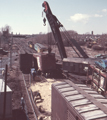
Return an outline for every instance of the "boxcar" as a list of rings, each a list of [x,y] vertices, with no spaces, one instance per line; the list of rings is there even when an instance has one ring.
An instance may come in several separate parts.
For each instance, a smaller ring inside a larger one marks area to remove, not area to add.
[[[107,99],[101,95],[99,94],[95,91],[85,85],[81,84],[75,84],[72,82],[68,80],[63,81],[65,82],[58,83],[54,83],[52,86],[52,120],[107,120]]]

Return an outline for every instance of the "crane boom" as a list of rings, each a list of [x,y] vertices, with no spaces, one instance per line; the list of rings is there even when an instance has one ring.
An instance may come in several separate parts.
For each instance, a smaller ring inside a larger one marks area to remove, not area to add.
[[[63,26],[56,17],[56,16],[52,14],[51,10],[48,3],[45,1],[43,1],[45,2],[41,5],[45,8],[44,11],[46,14],[46,16],[50,25],[52,31],[55,39],[56,40],[56,44],[57,44],[62,60],[64,58],[68,58],[67,57],[64,46],[61,35],[59,28],[62,27],[63,27]],[[83,57],[84,58],[90,58],[88,56],[79,45],[76,41],[77,40],[71,39],[70,40],[72,43],[80,53]]]
[[[62,59],[64,58],[68,58],[67,57],[64,46],[62,40],[61,34],[60,33],[59,28],[63,26],[58,20],[56,17],[56,16],[53,15],[49,6],[47,2],[45,0],[44,3],[41,5],[45,8],[44,11],[46,14],[46,16],[50,25],[51,29],[53,33],[54,39],[55,37],[56,43],[57,45]]]

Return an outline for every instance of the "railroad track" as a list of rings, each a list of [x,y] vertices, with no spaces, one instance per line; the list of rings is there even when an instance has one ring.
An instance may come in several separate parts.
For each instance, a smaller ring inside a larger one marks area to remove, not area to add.
[[[30,74],[24,75],[26,74],[22,74],[23,78],[23,81],[22,85],[24,85],[23,91],[22,92],[24,97],[25,103],[26,108],[25,106],[25,112],[27,117],[32,120],[38,120],[37,116],[35,112],[34,106],[32,102],[31,96],[30,83]]]
[[[30,89],[30,86],[31,86],[31,75],[30,74],[22,74],[23,75],[24,85],[26,90],[27,96],[28,97],[27,102],[26,102],[27,104],[26,104],[29,107],[30,106],[30,109],[28,108],[29,110],[32,111],[31,113],[33,113],[32,116],[31,115],[28,115],[29,118],[32,117],[34,120],[41,120],[42,119],[43,120],[44,115],[42,115],[39,111],[34,101],[34,97],[33,96],[32,90]],[[41,78],[42,79],[42,78]],[[44,79],[45,80],[45,79]],[[29,102],[29,103],[28,103]],[[30,105],[29,105],[30,104]]]
[[[43,116],[39,111],[34,101],[32,92],[30,88],[31,84],[31,75],[29,74],[23,74],[22,72],[22,75],[23,79],[21,83],[21,86],[22,90],[21,88],[22,96],[23,97],[25,102],[25,106],[24,110],[26,114],[27,119],[30,120],[43,120]],[[22,53],[27,53],[25,52],[29,53],[33,53],[34,50],[33,50],[27,46],[26,47],[26,43],[24,46],[24,42],[19,42],[15,43],[19,49],[19,54]]]
[[[30,74],[22,74],[23,78],[22,84],[21,82],[23,96],[25,101],[25,107],[26,105],[25,110],[25,112],[28,119],[35,120],[41,120],[39,119],[43,120],[43,116],[44,118],[43,114],[40,113],[35,103],[34,102],[33,96],[32,92],[30,88],[31,84],[31,79]],[[28,45],[23,42],[20,43],[19,41],[17,44],[16,42],[18,49],[19,47],[19,54],[22,53],[27,53],[25,52],[29,53],[33,53],[33,50],[27,46]],[[47,81],[45,77],[44,76],[40,76],[40,79],[43,81]]]
[[[21,52],[22,53],[27,53],[32,54],[30,53],[35,53],[36,51],[28,47],[28,46],[24,41],[18,42],[21,40],[15,42],[17,43],[14,43],[18,45],[17,46]]]

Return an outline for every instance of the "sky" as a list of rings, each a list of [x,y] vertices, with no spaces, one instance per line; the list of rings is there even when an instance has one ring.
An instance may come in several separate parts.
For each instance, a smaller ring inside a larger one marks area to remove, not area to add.
[[[52,12],[64,26],[66,30],[73,30],[77,32],[79,34],[83,34],[94,32],[94,34],[103,34],[107,33],[107,0],[47,0]],[[42,10],[43,11],[42,3],[45,1],[41,0],[0,0],[0,28],[4,27],[8,24],[11,28],[11,32],[12,32],[15,34],[32,34],[47,33],[49,30],[48,20],[45,27],[43,24]],[[43,16],[45,17],[45,12]]]

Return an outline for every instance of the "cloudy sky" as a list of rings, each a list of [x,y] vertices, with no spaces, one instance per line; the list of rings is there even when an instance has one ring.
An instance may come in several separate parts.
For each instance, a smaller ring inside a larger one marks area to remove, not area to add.
[[[59,20],[64,26],[66,29],[67,30],[74,30],[78,32],[79,34],[83,34],[88,32],[91,33],[91,31],[94,31],[94,34],[98,34],[107,33],[107,0],[62,0],[47,0],[53,13]],[[12,30],[11,30],[15,35],[15,33],[28,34],[37,34],[41,32],[43,33],[47,33],[48,31],[48,21],[47,24],[44,28],[43,23],[42,10],[43,12],[42,3],[45,1],[41,0],[0,0],[0,28],[5,27],[3,26],[7,25],[11,26]]]

